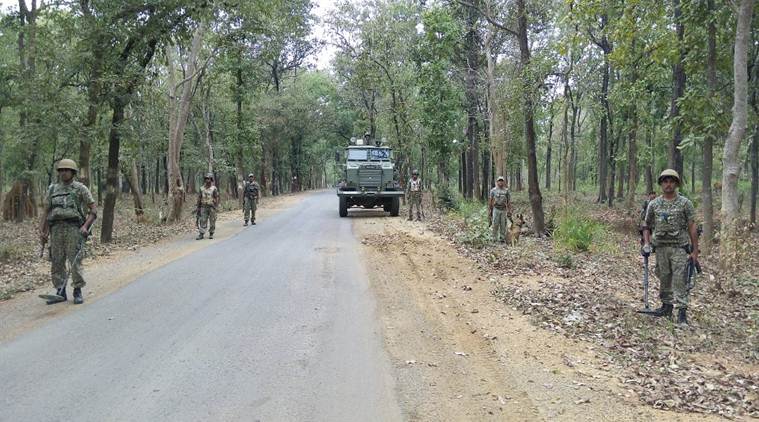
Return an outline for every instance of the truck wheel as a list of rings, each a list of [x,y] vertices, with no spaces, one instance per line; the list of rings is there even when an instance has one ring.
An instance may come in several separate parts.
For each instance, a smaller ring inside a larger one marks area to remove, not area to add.
[[[391,212],[392,206],[392,198],[387,198],[389,199],[384,200],[382,205],[383,207],[383,211],[386,212]]]
[[[339,213],[340,217],[347,217],[348,213],[347,208],[347,198],[343,196],[342,196],[340,197],[339,198]]]
[[[389,211],[391,216],[395,217],[399,215],[400,207],[400,198],[396,197],[395,196],[392,200],[391,206]]]

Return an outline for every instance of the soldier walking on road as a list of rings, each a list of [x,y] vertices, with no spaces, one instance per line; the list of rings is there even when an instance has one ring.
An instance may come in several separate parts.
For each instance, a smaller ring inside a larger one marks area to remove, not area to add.
[[[220,200],[218,190],[213,183],[214,178],[212,173],[208,173],[204,179],[204,185],[200,188],[197,203],[197,213],[199,217],[199,222],[198,226],[199,234],[196,239],[200,240],[204,238],[204,235],[207,229],[209,233],[209,239],[212,239],[215,231],[216,213]]]
[[[56,289],[56,294],[48,296],[47,304],[59,303],[67,300],[66,287],[66,282],[69,275],[66,270],[66,262],[68,261],[70,274],[72,278],[73,295],[75,304],[83,303],[82,289],[85,285],[81,266],[82,250],[90,229],[97,217],[97,211],[96,204],[90,191],[84,184],[74,180],[78,168],[75,162],[69,159],[61,159],[57,165],[57,171],[60,181],[51,185],[48,190],[44,210],[39,227],[41,243],[45,245],[50,235],[50,250],[52,283]]]
[[[661,282],[660,295],[662,306],[651,313],[655,316],[672,317],[673,305],[678,307],[677,323],[687,324],[686,309],[687,311],[689,289],[686,278],[689,258],[697,266],[699,257],[697,225],[694,220],[695,210],[691,201],[677,192],[677,188],[680,184],[680,176],[675,170],[665,169],[657,179],[663,193],[648,204],[643,226],[644,253],[650,253],[652,243],[656,251],[656,273]]]
[[[422,217],[422,213],[421,209],[422,203],[422,195],[423,187],[421,179],[420,180],[418,170],[413,170],[411,179],[408,182],[407,189],[407,193],[409,204],[409,213],[408,220],[412,221],[414,206],[416,209],[417,221],[421,221]]]
[[[488,208],[490,220],[492,227],[492,235],[493,241],[504,243],[506,241],[507,221],[511,215],[512,209],[509,190],[505,186],[505,180],[503,176],[499,176],[496,183],[496,187],[492,188],[489,194]]]
[[[250,220],[251,225],[255,225],[255,215],[259,198],[260,186],[255,180],[255,175],[252,173],[248,175],[248,181],[246,181],[243,191],[243,202],[244,222],[244,226],[247,226]]]

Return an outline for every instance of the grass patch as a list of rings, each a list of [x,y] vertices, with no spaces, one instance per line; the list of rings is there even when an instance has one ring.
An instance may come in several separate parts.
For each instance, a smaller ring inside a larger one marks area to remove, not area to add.
[[[22,258],[24,253],[21,245],[10,243],[12,244],[8,244],[0,245],[0,263],[5,263],[18,260]]]
[[[553,235],[554,241],[561,247],[568,250],[580,252],[586,252],[591,250],[591,248],[595,243],[609,238],[607,228],[602,224],[585,215],[571,211],[564,211],[560,217],[557,227]]]
[[[574,269],[574,260],[572,255],[567,253],[562,253],[555,257],[555,261],[560,268],[569,269]]]
[[[478,201],[459,201],[455,212],[462,218],[465,224],[465,229],[459,235],[459,239],[462,243],[481,248],[491,242],[491,232],[488,223],[489,220],[486,206]]]

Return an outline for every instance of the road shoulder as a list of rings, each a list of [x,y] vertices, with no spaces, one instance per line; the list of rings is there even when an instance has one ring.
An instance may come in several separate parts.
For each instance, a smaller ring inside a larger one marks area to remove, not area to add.
[[[597,357],[592,344],[572,340],[537,327],[524,315],[496,300],[492,292],[502,282],[515,282],[490,278],[470,260],[458,254],[450,242],[424,229],[424,225],[391,218],[355,219],[354,231],[362,243],[362,252],[378,302],[385,342],[397,379],[398,396],[406,417],[411,420],[654,420],[705,420],[711,417],[664,412],[641,405],[633,394],[625,389]]]

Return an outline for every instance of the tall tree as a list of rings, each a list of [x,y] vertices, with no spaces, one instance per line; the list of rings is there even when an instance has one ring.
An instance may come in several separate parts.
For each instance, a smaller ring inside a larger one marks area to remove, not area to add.
[[[748,112],[747,108],[748,86],[748,52],[754,0],[741,0],[738,7],[733,64],[734,83],[733,106],[733,118],[725,144],[723,156],[722,197],[721,219],[723,231],[720,244],[720,251],[721,263],[724,269],[732,269],[737,264],[735,250],[738,246],[739,207],[738,200],[738,179],[741,168],[739,157],[740,145],[746,133]]]
[[[201,22],[195,31],[192,40],[190,49],[182,66],[182,80],[176,83],[175,76],[176,72],[174,67],[176,59],[173,46],[167,47],[169,116],[169,138],[167,155],[168,161],[169,197],[169,203],[171,207],[169,214],[169,221],[175,222],[180,220],[185,197],[185,189],[180,168],[180,155],[183,142],[185,129],[191,108],[191,101],[202,73],[206,66],[199,63],[199,57],[207,27],[206,22]]]
[[[676,38],[676,42],[678,53],[676,61],[672,68],[672,74],[673,86],[671,106],[669,119],[673,128],[672,139],[669,147],[668,166],[674,169],[679,173],[681,178],[684,176],[683,154],[680,148],[683,139],[680,106],[679,102],[684,95],[686,84],[685,59],[686,59],[685,36],[685,27],[680,0],[672,0],[673,10],[673,21],[675,26]]]

